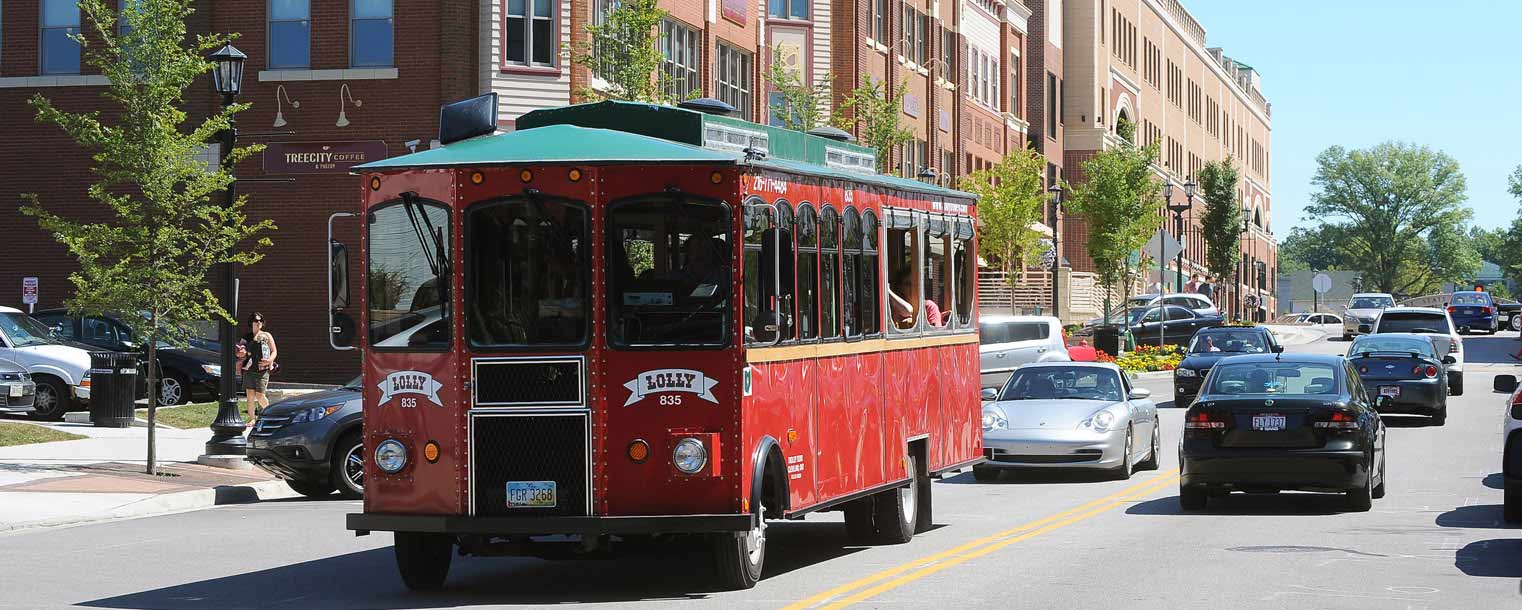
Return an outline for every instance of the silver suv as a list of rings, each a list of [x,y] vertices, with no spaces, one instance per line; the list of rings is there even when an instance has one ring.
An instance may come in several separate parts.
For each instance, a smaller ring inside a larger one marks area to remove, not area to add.
[[[1450,396],[1459,396],[1463,393],[1464,346],[1450,315],[1443,309],[1423,307],[1391,307],[1382,311],[1376,320],[1370,334],[1389,333],[1412,333],[1428,335],[1432,340],[1439,356],[1452,356],[1456,361],[1446,367]]]
[[[1071,360],[1066,350],[1061,323],[1057,318],[1049,316],[1038,316],[986,315],[979,318],[981,375],[981,388],[1001,388],[1016,367],[1033,362],[1059,362]]]
[[[1343,341],[1350,341],[1354,335],[1370,333],[1382,311],[1396,305],[1393,296],[1387,293],[1357,293],[1352,296],[1346,308],[1343,318]]]

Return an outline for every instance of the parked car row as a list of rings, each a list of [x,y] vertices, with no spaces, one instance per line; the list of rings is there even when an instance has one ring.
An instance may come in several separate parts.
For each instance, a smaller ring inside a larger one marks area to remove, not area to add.
[[[1496,391],[1508,393],[1503,412],[1503,444],[1502,469],[1503,479],[1503,519],[1509,523],[1522,523],[1522,389],[1515,375],[1497,375],[1493,386]]]

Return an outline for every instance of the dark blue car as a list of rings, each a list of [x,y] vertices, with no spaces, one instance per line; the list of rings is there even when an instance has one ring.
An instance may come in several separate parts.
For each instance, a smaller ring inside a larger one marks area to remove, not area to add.
[[[1460,334],[1468,334],[1473,331],[1480,331],[1489,334],[1496,333],[1498,326],[1497,307],[1489,293],[1477,291],[1458,291],[1453,293],[1447,310]]]

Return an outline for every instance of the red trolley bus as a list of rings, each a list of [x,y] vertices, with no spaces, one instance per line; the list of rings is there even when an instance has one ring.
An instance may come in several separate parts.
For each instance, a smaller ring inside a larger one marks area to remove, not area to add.
[[[678,538],[710,544],[723,585],[752,587],[763,572],[767,520],[840,509],[853,538],[900,543],[931,525],[931,478],[982,460],[976,324],[974,200],[966,193],[874,173],[873,153],[837,134],[807,135],[683,108],[609,101],[537,111],[519,118],[516,132],[493,135],[495,101],[488,96],[444,112],[444,146],[358,167],[362,177],[361,305],[366,449],[364,510],[346,521],[359,534],[392,530],[401,577],[412,589],[441,587],[453,554],[570,557],[609,552],[626,542]],[[339,305],[347,302],[347,266],[330,262]],[[486,117],[461,129],[456,114]],[[334,328],[354,327],[339,310]]]

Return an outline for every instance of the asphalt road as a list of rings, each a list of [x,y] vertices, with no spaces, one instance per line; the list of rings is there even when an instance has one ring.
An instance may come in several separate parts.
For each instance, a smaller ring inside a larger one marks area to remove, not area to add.
[[[1215,500],[1207,513],[1181,514],[1176,495],[1176,446],[1183,412],[1164,408],[1165,454],[1161,469],[1121,482],[1080,474],[1040,474],[979,485],[966,473],[933,484],[936,529],[900,546],[866,547],[849,545],[837,512],[770,527],[766,579],[751,591],[715,592],[701,584],[706,568],[700,556],[646,556],[579,562],[457,557],[447,590],[429,594],[409,593],[398,581],[386,533],[357,538],[342,528],[342,517],[359,503],[297,500],[241,506],[0,537],[0,608],[236,609],[241,608],[487,608],[588,603],[606,607],[721,608],[891,607],[896,608],[1167,609],[1522,609],[1522,530],[1501,524],[1500,449],[1501,395],[1489,392],[1493,374],[1513,371],[1505,354],[1519,346],[1514,333],[1466,340],[1471,355],[1465,396],[1453,399],[1446,427],[1425,427],[1423,420],[1390,418],[1388,495],[1367,514],[1342,513],[1338,497],[1291,493]],[[1319,341],[1290,350],[1341,353],[1346,343]],[[1167,378],[1142,381],[1160,397],[1172,395]]]

